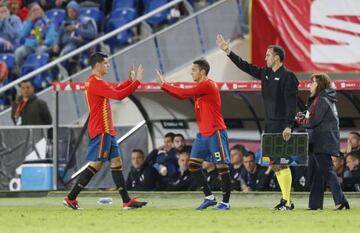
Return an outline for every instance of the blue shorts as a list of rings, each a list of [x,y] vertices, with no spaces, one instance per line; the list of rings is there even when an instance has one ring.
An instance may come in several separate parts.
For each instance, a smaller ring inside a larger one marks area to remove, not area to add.
[[[198,133],[194,142],[192,146],[191,155],[192,158],[199,158],[211,162],[218,164],[230,164],[230,154],[229,149],[227,132],[224,130],[218,130],[209,137],[203,136],[199,133]]]
[[[121,153],[116,138],[107,133],[103,133],[98,135],[94,138],[89,141],[87,153],[87,160],[90,161],[101,161],[103,162],[112,160],[113,158],[120,157]]]

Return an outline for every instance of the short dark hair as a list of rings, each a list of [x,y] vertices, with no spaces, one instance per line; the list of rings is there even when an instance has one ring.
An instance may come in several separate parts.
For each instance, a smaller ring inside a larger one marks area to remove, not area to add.
[[[354,150],[356,151],[352,151],[346,154],[346,157],[353,157],[351,158],[356,159],[360,161],[360,151],[358,150]]]
[[[204,70],[207,76],[210,70],[210,66],[208,62],[204,59],[198,59],[200,60],[196,60],[192,63],[198,65],[200,68],[200,70]]]
[[[180,137],[184,140],[185,140],[184,136],[182,134],[178,133],[179,134],[175,134],[174,137],[175,138],[176,137]]]
[[[245,148],[246,147],[240,144],[237,144],[235,145],[231,148],[231,150],[235,150],[239,151],[244,155],[248,153],[248,150]]]
[[[25,83],[30,83],[31,86],[33,86],[31,81],[28,79],[24,80],[22,80],[19,85],[21,87],[22,84]]]
[[[183,154],[187,154],[185,155],[190,156],[190,153],[189,152],[185,150],[182,150],[179,152],[178,153],[179,156]]]
[[[278,55],[280,59],[280,62],[283,62],[285,58],[285,51],[281,46],[277,45],[270,45],[269,44],[268,49],[272,49],[275,55]]]
[[[254,152],[250,151],[247,152],[249,153],[244,154],[244,158],[246,158],[252,156],[252,157],[254,160],[255,162],[255,156]]]
[[[173,142],[174,138],[175,134],[172,132],[168,132],[170,133],[165,134],[164,138],[170,137]]]
[[[104,61],[108,56],[108,55],[102,52],[96,52],[92,54],[91,54],[89,59],[89,63],[92,68],[94,68],[97,63],[100,63]]]
[[[318,83],[315,93],[316,91],[315,95],[316,95],[322,91],[331,87],[331,80],[329,76],[325,73],[315,73],[311,75],[310,80],[310,81],[314,81],[314,79]]]
[[[349,135],[352,134],[356,135],[359,139],[360,137],[360,133],[355,131],[351,131],[350,133],[349,131]]]
[[[144,152],[140,149],[134,149],[133,148],[132,153],[139,153],[144,159]]]

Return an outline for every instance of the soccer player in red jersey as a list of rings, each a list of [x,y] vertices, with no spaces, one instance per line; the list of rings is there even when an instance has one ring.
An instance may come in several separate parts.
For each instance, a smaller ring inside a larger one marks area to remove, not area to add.
[[[217,204],[216,200],[209,187],[202,171],[202,163],[204,160],[215,163],[222,181],[223,200],[214,208],[217,210],[230,210],[229,202],[231,189],[231,183],[228,164],[230,163],[229,155],[228,138],[225,125],[221,111],[221,100],[219,90],[216,83],[208,78],[210,67],[206,60],[202,59],[193,62],[191,75],[193,79],[197,84],[195,87],[186,89],[175,87],[167,83],[159,70],[157,70],[158,82],[162,89],[171,95],[179,99],[185,99],[194,98],[194,108],[198,126],[200,131],[197,135],[192,147],[189,168],[193,178],[202,188],[205,195],[205,200],[197,207],[198,211]]]
[[[112,116],[110,103],[110,99],[122,100],[134,92],[140,84],[142,79],[143,69],[141,65],[138,67],[136,80],[134,80],[135,72],[134,66],[131,67],[129,79],[115,87],[110,86],[109,83],[103,80],[103,76],[107,74],[109,70],[109,64],[106,53],[96,52],[90,56],[90,64],[92,68],[92,72],[85,83],[85,95],[88,105],[90,113],[90,117],[88,127],[88,131],[90,138],[87,154],[87,158],[89,165],[80,175],[75,185],[67,197],[64,198],[64,205],[73,209],[79,209],[79,205],[76,198],[83,188],[88,184],[91,179],[102,167],[102,163],[108,160],[112,171],[112,176],[123,202],[123,209],[138,208],[148,204],[145,202],[136,201],[137,197],[130,198],[126,189],[126,186],[122,172],[122,166],[121,153],[115,137],[115,131],[112,120]]]

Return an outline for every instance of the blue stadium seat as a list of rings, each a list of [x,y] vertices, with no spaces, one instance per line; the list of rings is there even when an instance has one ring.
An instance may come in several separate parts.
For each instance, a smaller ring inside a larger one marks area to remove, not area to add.
[[[167,19],[168,14],[169,16],[170,10],[168,9],[157,14],[152,17],[151,17],[146,21],[151,25],[157,25],[161,24],[166,23]],[[150,12],[162,6],[163,5],[167,4],[170,0],[144,0],[144,2],[145,14]]]
[[[135,19],[138,15],[135,9],[131,8],[117,8],[117,9],[112,11],[110,15],[110,19],[114,19],[125,18],[127,22],[129,22]]]
[[[53,9],[46,11],[46,15],[54,24],[57,30],[58,27],[59,28],[63,21],[65,20],[66,14],[65,10],[63,9],[53,8],[55,9]]]
[[[98,27],[99,28],[103,28],[101,27],[103,20],[104,16],[103,12],[98,9],[99,8],[93,7],[85,7],[80,9],[80,16],[86,16],[94,19]]]
[[[137,12],[132,8],[119,8],[113,11],[112,11],[110,15],[110,19],[107,23],[105,27],[105,33],[110,32],[128,23],[133,20],[137,17]],[[121,46],[131,42],[131,38],[135,35],[134,34],[131,30],[127,30],[120,33],[106,41],[106,43],[112,46]]]
[[[26,59],[25,63],[22,65],[21,70],[21,75],[24,75],[29,73],[47,64],[49,60],[49,54],[47,53],[35,54],[37,53],[31,53]],[[41,90],[48,86],[52,81],[52,77],[50,76],[48,72],[44,72],[40,74],[35,76],[32,80],[33,85],[37,91]]]
[[[112,9],[113,11],[120,8],[136,8],[136,0],[113,0],[112,7]]]
[[[13,69],[15,65],[15,57],[13,53],[1,53],[0,56],[0,60],[5,62],[9,70],[9,71]]]
[[[121,46],[126,44],[131,43],[131,39],[134,35],[134,33],[130,30],[126,30],[116,35],[105,41],[105,43],[111,46]],[[105,31],[106,33],[114,30],[128,23],[129,22],[124,19],[126,18],[120,18],[118,19],[110,19],[107,23],[105,29]]]

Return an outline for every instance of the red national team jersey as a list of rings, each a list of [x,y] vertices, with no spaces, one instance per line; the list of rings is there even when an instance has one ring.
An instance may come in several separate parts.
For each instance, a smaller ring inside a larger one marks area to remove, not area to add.
[[[89,109],[90,113],[90,117],[88,125],[88,131],[90,138],[93,138],[99,134],[103,133],[107,133],[115,137],[115,130],[113,126],[112,115],[110,103],[109,99],[121,100],[133,93],[140,84],[140,82],[136,80],[137,81],[132,82],[128,80],[120,84],[114,88],[110,86],[107,82],[95,75],[90,75],[88,79],[85,83],[85,95]]]
[[[194,97],[194,108],[199,129],[200,133],[205,136],[210,136],[217,130],[222,130],[226,128],[221,111],[221,100],[219,91],[217,86],[215,82],[208,79],[197,84],[195,87],[187,89],[175,87],[170,85],[166,83],[161,88],[178,99],[186,99]]]

